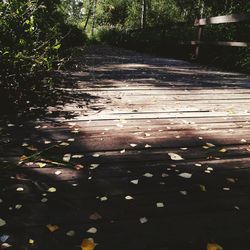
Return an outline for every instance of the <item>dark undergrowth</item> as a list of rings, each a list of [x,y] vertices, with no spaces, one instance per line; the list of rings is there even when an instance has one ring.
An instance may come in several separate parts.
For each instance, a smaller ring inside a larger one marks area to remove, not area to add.
[[[166,27],[150,28],[143,30],[100,29],[96,37],[97,40],[111,45],[134,50],[141,52],[149,53],[158,56],[189,60],[193,59],[195,48],[189,45],[188,41],[196,40],[197,33],[197,29],[190,24],[184,23],[170,24]],[[240,71],[248,73],[250,72],[250,48],[245,48],[208,45],[202,45],[200,48],[200,52],[199,57],[196,61],[206,65],[217,67],[228,70]],[[203,33],[203,40],[208,41],[250,41],[250,34],[249,36],[250,25],[239,24],[221,25],[216,27],[212,26],[207,26]]]

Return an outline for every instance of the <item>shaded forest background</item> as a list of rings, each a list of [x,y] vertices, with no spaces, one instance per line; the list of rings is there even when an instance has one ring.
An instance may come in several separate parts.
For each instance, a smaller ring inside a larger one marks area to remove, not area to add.
[[[51,72],[65,68],[77,46],[81,46],[96,42],[104,42],[109,44],[144,52],[170,57],[189,59],[193,49],[187,45],[181,45],[177,42],[195,40],[197,35],[197,28],[193,27],[194,19],[234,13],[250,13],[250,3],[242,0],[131,0],[68,0],[3,0],[0,4],[0,94],[1,106],[5,109],[28,108],[41,105],[57,98],[53,88],[54,81]],[[208,47],[201,52],[200,61],[213,65],[218,65],[228,69],[241,70],[250,72],[250,48]],[[234,24],[207,26],[204,35],[204,40],[239,41],[250,41],[250,23],[238,23]]]

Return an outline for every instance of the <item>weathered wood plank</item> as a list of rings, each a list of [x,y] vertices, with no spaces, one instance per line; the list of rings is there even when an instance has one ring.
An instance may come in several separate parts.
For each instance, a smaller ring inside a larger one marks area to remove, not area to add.
[[[216,24],[231,23],[235,23],[239,22],[248,21],[250,20],[250,15],[248,14],[230,14],[232,15],[228,15],[212,17],[208,18],[200,19],[195,20],[194,26],[203,26],[211,24]]]

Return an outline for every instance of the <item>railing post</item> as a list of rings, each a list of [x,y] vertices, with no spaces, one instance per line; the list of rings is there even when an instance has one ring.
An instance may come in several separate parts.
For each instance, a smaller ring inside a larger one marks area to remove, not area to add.
[[[197,59],[198,59],[200,51],[200,44],[202,37],[203,30],[203,26],[199,25],[198,28],[197,43],[195,46],[195,53],[194,58]]]

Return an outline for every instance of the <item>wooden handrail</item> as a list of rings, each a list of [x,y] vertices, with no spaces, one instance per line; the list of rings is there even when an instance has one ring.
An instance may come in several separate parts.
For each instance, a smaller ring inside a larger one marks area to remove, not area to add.
[[[245,42],[231,41],[190,41],[189,44],[194,45],[215,45],[222,46],[239,47],[248,47],[250,44],[249,42]]]
[[[235,23],[242,22],[250,21],[250,14],[233,14],[229,15],[219,16],[213,17],[200,19],[196,19],[194,25],[198,27],[198,31],[197,40],[195,41],[190,41],[189,43],[194,46],[195,46],[194,58],[197,59],[199,55],[200,45],[205,45],[203,44],[212,45],[222,46],[241,47],[246,47],[250,46],[250,42],[232,41],[203,41],[202,38],[202,34],[204,31],[204,26],[208,25],[221,24]]]
[[[203,26],[211,24],[217,24],[234,23],[246,21],[249,21],[250,19],[250,15],[248,14],[233,14],[229,15],[219,16],[207,18],[201,19],[196,19],[194,25],[195,26]]]

